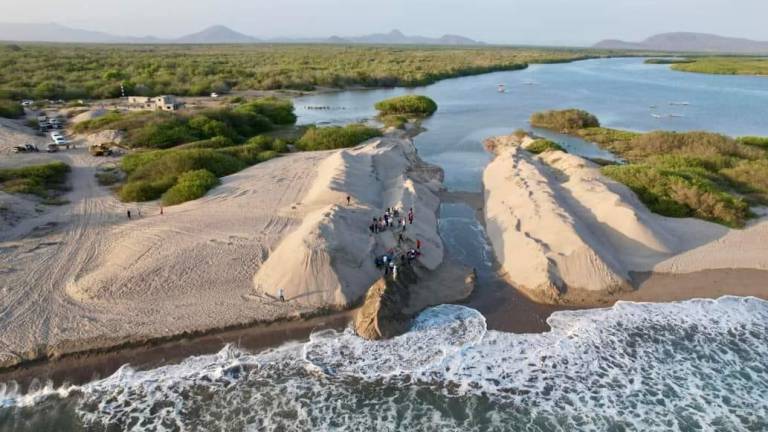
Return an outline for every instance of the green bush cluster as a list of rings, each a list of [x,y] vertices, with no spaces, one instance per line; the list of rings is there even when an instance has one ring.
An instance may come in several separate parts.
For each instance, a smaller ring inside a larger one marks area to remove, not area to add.
[[[425,85],[447,78],[497,71],[523,69],[530,63],[548,63],[569,61],[602,55],[596,51],[569,49],[537,49],[502,47],[389,47],[313,45],[168,45],[35,45],[24,45],[18,51],[4,50],[0,59],[0,98],[19,99],[63,99],[67,100],[115,98],[121,96],[121,83],[129,95],[151,96],[165,94],[200,96],[214,92],[225,93],[231,90],[263,90],[284,89],[311,90],[318,86],[340,88],[355,86],[381,87]]]
[[[696,60],[684,58],[651,58],[645,60],[644,64],[658,64],[663,65],[680,64],[694,63]]]
[[[629,186],[652,211],[668,216],[679,217],[695,217],[735,227],[743,226],[750,215],[749,204],[768,204],[768,138],[756,137],[744,137],[735,139],[719,134],[700,131],[684,132],[657,131],[648,133],[639,133],[599,127],[568,129],[569,133],[598,144],[628,161],[627,165],[612,165],[603,167],[602,171],[610,177]],[[571,118],[571,114],[552,120],[548,113],[541,113],[545,122],[556,123],[560,128],[565,122],[562,117]],[[585,118],[595,117],[587,113],[579,116]]]
[[[535,113],[531,116],[530,123],[534,127],[554,130],[560,132],[571,132],[586,128],[601,127],[597,117],[585,111],[576,109],[569,109],[565,110],[550,111]]]
[[[547,139],[537,139],[525,149],[530,152],[535,154],[539,154],[548,151],[560,151],[567,152],[562,146],[557,143]]]
[[[369,139],[383,135],[380,130],[361,124],[353,124],[345,126],[313,127],[308,128],[302,137],[297,141],[296,146],[301,150],[308,151],[338,149],[355,146]]]
[[[200,198],[205,195],[208,191],[220,183],[218,178],[211,172],[205,169],[186,172],[180,175],[175,185],[166,191],[162,196],[163,205],[173,205]]]
[[[0,117],[11,118],[13,119],[21,117],[24,115],[24,110],[20,103],[16,101],[5,99],[0,99]]]
[[[636,193],[643,203],[647,205],[651,211],[670,217],[695,217],[734,227],[741,227],[750,215],[749,207],[746,201],[729,193],[720,185],[714,182],[706,170],[699,168],[687,168],[669,169],[655,165],[640,163],[642,164],[616,165],[602,167],[602,173],[626,185]]]
[[[83,132],[107,129],[121,129],[127,131],[123,144],[135,148],[156,148],[163,149],[177,146],[186,143],[194,143],[188,147],[224,146],[242,142],[251,137],[271,130],[277,125],[288,125],[296,122],[292,101],[269,97],[256,99],[233,108],[208,109],[192,113],[178,112],[138,112],[124,113],[112,112],[98,118],[79,123],[74,127],[76,132]]]
[[[70,172],[70,167],[66,164],[62,162],[53,162],[46,164],[15,168],[0,169],[0,190],[10,193],[32,194],[46,199],[51,198],[51,190],[62,190],[66,181],[67,174]]]
[[[428,116],[433,114],[438,108],[435,101],[428,97],[420,95],[405,95],[384,100],[376,103],[375,108],[379,111],[380,115],[401,115]]]
[[[281,140],[258,135],[244,144],[217,148],[193,148],[141,151],[127,155],[122,159],[121,166],[128,178],[118,192],[120,199],[128,202],[153,200],[163,197],[163,201],[178,203],[180,198],[192,196],[191,191],[200,190],[200,185],[206,185],[210,183],[199,181],[199,177],[193,177],[183,185],[179,185],[186,173],[204,170],[210,173],[216,178],[232,174],[254,164],[268,160],[287,150],[287,144]],[[166,201],[165,193],[176,188]]]

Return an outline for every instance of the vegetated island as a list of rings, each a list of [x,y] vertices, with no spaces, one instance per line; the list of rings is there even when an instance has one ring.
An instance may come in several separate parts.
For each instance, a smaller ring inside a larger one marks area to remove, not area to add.
[[[720,135],[703,133],[675,134],[664,132],[641,134],[600,128],[596,118],[581,110],[535,114],[535,127],[558,125],[557,131],[596,139],[626,158],[629,163],[602,167],[586,159],[564,151],[551,141],[533,138],[523,131],[486,140],[486,146],[495,156],[483,174],[485,202],[485,222],[489,238],[507,280],[539,302],[590,306],[610,303],[621,299],[637,301],[670,301],[701,297],[718,297],[726,294],[768,297],[763,281],[768,273],[768,221],[763,218],[748,222],[750,203],[759,204],[765,201],[765,178],[741,171],[752,168],[765,169],[766,150],[748,144],[764,142],[755,138],[738,141]],[[737,283],[722,284],[725,275]],[[727,226],[745,226],[741,230]]]
[[[690,61],[672,64],[671,68],[675,71],[725,75],[745,75],[768,76],[768,58],[762,57],[698,57],[696,58],[689,58]]]
[[[375,104],[375,108],[379,111],[378,117],[385,125],[402,129],[410,122],[418,124],[423,119],[434,114],[438,108],[437,103],[429,97],[421,95],[405,95],[384,100]]]
[[[650,58],[645,60],[645,64],[669,65],[678,64],[685,64],[697,62],[695,59],[683,58]]]
[[[405,326],[409,316],[430,305],[466,298],[473,287],[470,268],[445,262],[443,244],[436,227],[443,170],[421,161],[408,134],[391,128],[385,131],[358,124],[341,127],[296,127],[292,102],[274,98],[246,98],[220,107],[162,112],[130,112],[95,109],[71,118],[78,148],[51,154],[13,155],[18,164],[54,159],[58,162],[0,170],[0,196],[3,248],[1,285],[15,287],[0,297],[1,367],[10,367],[25,362],[250,324],[302,318],[356,306],[371,292],[358,328],[365,337],[382,338]],[[115,155],[106,159],[89,153],[86,145],[106,142]],[[54,195],[66,201],[54,211],[40,209],[40,201]],[[381,259],[385,255],[399,266],[384,278]],[[28,132],[13,138],[21,142],[35,137]],[[389,225],[383,225],[383,216],[389,207]]]

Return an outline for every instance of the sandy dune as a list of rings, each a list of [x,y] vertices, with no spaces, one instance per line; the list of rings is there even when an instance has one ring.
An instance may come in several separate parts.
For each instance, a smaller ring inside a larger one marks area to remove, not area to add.
[[[400,208],[404,213],[413,207],[416,217],[413,225],[407,225],[402,248],[416,248],[416,239],[421,240],[423,253],[419,261],[428,269],[433,270],[443,261],[443,244],[438,234],[436,216],[440,203],[436,193],[440,187],[439,172],[419,160],[409,140],[386,137],[365,147],[335,152],[319,164],[315,181],[296,210],[302,213],[303,223],[280,244],[254,277],[256,292],[273,292],[282,287],[286,297],[304,304],[320,306],[344,306],[360,299],[381,274],[371,258],[380,255],[397,246],[400,230],[392,230],[373,236],[368,229],[373,217],[381,216],[383,208]],[[348,193],[353,199],[350,205],[345,204]]]
[[[107,347],[126,342],[258,321],[269,321],[313,310],[319,305],[336,306],[355,300],[355,296],[363,293],[374,275],[371,253],[388,246],[394,239],[381,236],[380,244],[372,241],[367,231],[370,219],[385,207],[401,202],[416,206],[417,222],[413,232],[423,236],[426,248],[423,264],[430,268],[442,262],[442,246],[435,230],[436,199],[431,190],[439,185],[439,173],[421,164],[407,139],[388,137],[355,149],[293,154],[266,162],[228,177],[204,198],[167,209],[160,215],[156,204],[130,205],[134,218],[128,221],[125,206],[109,190],[95,184],[95,167],[105,160],[92,157],[82,148],[61,155],[72,167],[72,191],[67,197],[71,203],[39,218],[30,218],[4,234],[0,249],[0,365],[10,365],[26,359],[92,348]],[[278,288],[266,284],[274,280],[296,285],[284,285],[289,302],[282,303],[273,298]],[[346,193],[353,195],[353,205],[346,207]]]
[[[557,151],[546,152],[537,157],[523,149],[527,142],[511,137],[500,137],[489,140],[488,146],[497,156],[484,173],[486,207],[485,216],[489,236],[498,258],[511,281],[524,289],[534,298],[545,301],[569,301],[633,290],[632,272],[688,273],[706,269],[768,269],[768,219],[757,220],[744,230],[731,230],[719,225],[693,219],[672,219],[651,213],[628,188],[601,175],[598,166],[577,156]]]

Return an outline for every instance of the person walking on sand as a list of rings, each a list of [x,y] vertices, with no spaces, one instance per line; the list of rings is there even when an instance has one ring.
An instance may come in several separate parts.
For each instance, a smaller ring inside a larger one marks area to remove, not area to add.
[[[346,198],[348,207],[351,203],[351,196],[347,195]]]
[[[413,208],[410,208],[408,214],[408,216],[409,224],[413,224],[414,216]]]
[[[131,217],[131,212],[129,208],[127,211],[127,217],[130,221]]]
[[[404,240],[404,237],[402,233],[400,233],[398,239],[398,245],[402,244]]]
[[[280,301],[284,303],[285,301],[284,291],[283,288],[280,288],[278,291],[278,297]]]
[[[160,215],[163,215],[164,213],[163,208],[161,205],[160,210]]]
[[[392,272],[393,281],[394,279],[396,282],[397,278],[397,265],[393,263]]]
[[[416,242],[416,246],[417,250],[419,250],[420,252],[421,243],[420,239],[417,239]]]

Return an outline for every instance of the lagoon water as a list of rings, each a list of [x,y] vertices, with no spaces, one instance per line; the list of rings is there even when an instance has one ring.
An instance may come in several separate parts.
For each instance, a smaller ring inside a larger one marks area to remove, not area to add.
[[[13,384],[0,384],[0,430],[422,430],[629,431],[668,430],[697,431],[768,431],[768,302],[750,298],[725,297],[719,300],[697,300],[668,304],[620,303],[609,309],[556,313],[549,318],[550,333],[519,335],[489,330],[481,313],[463,306],[439,306],[419,315],[410,332],[389,342],[371,343],[360,340],[349,331],[315,333],[310,340],[252,354],[229,345],[215,354],[187,358],[183,363],[142,371],[126,366],[110,377],[80,386],[44,387],[21,393]],[[670,129],[680,130],[707,129],[734,135],[768,134],[768,78],[708,76],[671,72],[667,66],[644,65],[641,59],[608,59],[557,65],[536,65],[524,71],[497,73],[444,81],[421,89],[395,89],[337,93],[300,98],[296,102],[301,122],[344,123],[374,116],[373,103],[386,97],[411,92],[433,96],[441,108],[424,126],[429,130],[415,139],[422,157],[445,168],[447,186],[453,190],[480,191],[480,175],[489,158],[480,145],[483,138],[525,127],[532,111],[576,106],[596,113],[606,126],[637,130]],[[446,244],[462,262],[491,272],[491,255],[472,210],[457,203],[444,206],[440,226]],[[597,157],[610,156],[588,143],[551,135],[574,152]],[[333,109],[315,110],[307,106],[327,106]],[[495,90],[503,82],[507,93]]]

